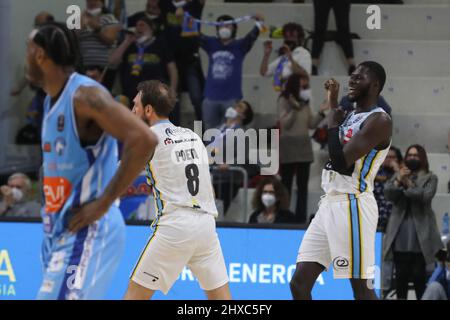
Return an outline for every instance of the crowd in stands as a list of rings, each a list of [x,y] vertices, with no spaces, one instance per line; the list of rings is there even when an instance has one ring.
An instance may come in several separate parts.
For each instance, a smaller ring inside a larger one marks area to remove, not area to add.
[[[117,5],[118,1],[87,0],[80,28],[77,32],[82,60],[79,71],[100,82],[115,95],[119,101],[131,108],[140,81],[155,79],[165,82],[179,99],[181,92],[188,92],[196,120],[202,120],[203,129],[217,128],[219,133],[214,139],[204,143],[216,148],[227,144],[228,130],[250,128],[254,115],[253,107],[243,94],[243,66],[247,55],[265,28],[265,18],[259,14],[252,15],[255,26],[244,37],[238,38],[238,26],[236,22],[201,27],[216,29],[216,36],[207,36],[200,30],[187,36],[183,27],[185,12],[195,19],[202,19],[202,12],[207,0],[147,0],[144,9],[128,17],[124,16],[126,9]],[[271,40],[264,41],[259,75],[272,78],[273,87],[263,89],[277,91],[278,99],[273,102],[277,111],[276,127],[280,130],[280,174],[260,178],[258,164],[217,164],[212,167],[212,179],[217,199],[221,201],[224,215],[243,184],[242,170],[246,171],[250,187],[256,187],[252,201],[253,210],[248,223],[293,223],[306,224],[311,213],[307,211],[308,185],[311,164],[314,160],[311,130],[320,128],[328,106],[315,102],[316,106],[311,105],[310,77],[319,73],[321,51],[326,40],[328,15],[333,8],[338,29],[335,36],[345,54],[349,75],[355,68],[349,21],[350,0],[314,0],[315,26],[312,50],[305,48],[305,32],[299,22],[288,22],[279,28],[283,43],[276,53],[277,57],[270,61],[274,49]],[[437,252],[443,247],[431,203],[436,192],[437,178],[429,169],[427,155],[422,146],[413,145],[407,149],[404,159],[399,149],[392,147],[376,178],[374,191],[379,209],[378,230],[384,233],[384,259],[393,263],[396,281],[394,285],[399,299],[406,299],[409,280],[413,281],[417,298],[449,297],[448,252]],[[39,217],[39,204],[29,198],[30,180],[25,174],[15,173],[8,180],[7,184],[1,187],[0,216]],[[28,111],[27,125],[17,135],[17,143],[39,143],[43,100],[45,96],[41,89],[33,88],[35,95]],[[35,28],[55,20],[50,13],[43,12],[36,16]],[[439,266],[429,280],[432,285],[427,287],[427,266],[438,260]],[[181,124],[179,100],[171,117],[173,124]],[[17,96],[28,84],[24,78],[10,93]],[[342,109],[349,111],[354,107],[345,95],[340,102]],[[204,51],[208,59],[208,69],[203,72],[199,50]],[[290,207],[294,179],[296,183],[295,205],[292,213]],[[391,113],[390,105],[380,96],[379,106]],[[235,17],[220,15],[216,22],[233,21]],[[144,198],[151,192],[145,189]]]

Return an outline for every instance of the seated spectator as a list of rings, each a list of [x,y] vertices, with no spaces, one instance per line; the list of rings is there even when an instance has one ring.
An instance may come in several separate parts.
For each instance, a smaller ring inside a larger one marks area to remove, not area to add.
[[[2,198],[0,202],[0,216],[17,217],[40,217],[40,204],[34,201],[28,200],[31,189],[31,182],[28,176],[22,173],[13,173],[8,179],[7,185],[0,186],[0,190]]]
[[[168,48],[164,38],[160,36],[156,36],[154,32],[155,27],[152,21],[145,17],[138,19],[136,26],[136,32],[127,34],[124,40],[111,56],[111,64],[120,64],[119,69],[123,95],[125,95],[132,102],[137,93],[137,87],[140,82],[147,80],[158,80],[169,85],[172,92],[176,97],[176,92],[178,80],[177,69],[171,52]]]
[[[310,103],[311,96],[309,84],[309,78],[295,73],[289,77],[277,102],[278,115],[280,131],[280,171],[283,184],[291,195],[292,184],[294,176],[296,176],[297,186],[297,197],[295,213],[296,223],[305,223],[307,216],[307,201],[308,185],[310,166],[314,159],[311,139],[309,133],[309,129],[315,129],[317,126],[325,117],[324,111],[328,108],[328,104],[322,104],[318,113],[311,110]]]
[[[204,98],[202,105],[202,112],[203,126],[205,129],[212,128],[219,126],[228,108],[243,98],[242,89],[242,70],[244,58],[253,46],[260,33],[261,23],[258,23],[244,38],[236,39],[237,31],[237,23],[232,23],[216,27],[217,37],[213,37],[200,35],[200,47],[207,53],[209,60],[208,73],[205,85]],[[233,16],[225,15],[218,17],[217,22],[221,22],[233,20]],[[262,16],[257,15],[254,20],[263,20]]]
[[[152,21],[155,27],[155,35],[159,35],[159,33],[163,31],[164,27],[164,17],[161,11],[159,4],[160,0],[147,0],[146,7],[144,11],[140,11],[130,16],[127,20],[127,24],[128,28],[136,27],[137,21],[143,17],[146,17]]]
[[[81,26],[81,30],[78,31],[80,50],[85,70],[93,70],[97,69],[101,70],[101,79],[104,86],[110,90],[114,83],[116,71],[108,67],[109,53],[116,41],[118,37],[119,32],[122,28],[115,17],[108,11],[104,5],[104,1],[100,0],[86,0],[86,10],[82,12]]]
[[[243,183],[242,173],[230,168],[239,167],[246,171],[249,179],[258,174],[259,167],[255,164],[250,164],[248,160],[249,152],[249,147],[246,143],[245,150],[245,163],[242,164],[238,163],[238,153],[243,151],[238,149],[239,146],[235,143],[234,134],[236,129],[242,129],[252,121],[253,117],[253,111],[251,105],[246,101],[243,100],[228,108],[225,115],[224,122],[220,127],[220,136],[215,137],[213,141],[207,147],[213,151],[215,156],[219,154],[223,156],[221,163],[214,167],[215,170],[212,171],[213,183],[217,199],[223,200],[224,214],[227,211],[231,202],[237,194]],[[228,143],[233,143],[234,150],[233,163],[225,163],[229,159],[226,152]]]
[[[249,223],[295,223],[295,218],[293,213],[289,211],[289,197],[287,191],[281,182],[275,176],[268,176],[261,180],[261,181],[257,187],[253,197],[252,204],[255,211],[252,214],[249,220]]]
[[[199,52],[199,43],[198,38],[195,34],[189,35],[184,35],[182,26],[185,13],[196,19],[201,19],[203,10],[206,0],[179,0],[175,1],[165,1],[160,3],[161,8],[165,23],[164,28],[168,44],[174,55],[179,75],[179,92],[188,92],[192,104],[194,108],[196,120],[202,120],[202,109],[203,93],[205,82],[204,74],[202,69]],[[175,108],[173,112],[179,118],[179,108]]]
[[[387,181],[391,179],[393,175],[398,173],[403,160],[401,153],[399,149],[393,146],[392,145],[389,151],[374,180],[374,189],[373,193],[377,202],[379,215],[378,224],[378,231],[384,232],[386,228],[387,223],[392,210],[392,203],[386,200],[384,193],[384,186]]]
[[[274,76],[274,81],[273,85],[276,91],[280,91],[284,83],[292,73],[308,78],[311,73],[312,63],[311,56],[308,50],[303,48],[304,38],[304,31],[301,25],[294,23],[288,23],[283,26],[282,32],[284,40],[283,46],[278,51],[278,56],[274,61],[269,64],[269,59],[273,49],[271,41],[264,41],[264,55],[260,67],[260,74],[263,76]]]
[[[387,226],[383,244],[383,258],[389,261],[393,257],[397,298],[407,300],[408,282],[413,281],[417,299],[421,299],[425,290],[426,280],[426,265],[434,263],[436,253],[443,247],[435,217],[431,204],[436,192],[438,177],[430,171],[426,151],[420,145],[413,145],[407,148],[404,159],[404,165],[401,165],[399,171],[385,184],[384,193],[387,200],[392,202],[393,208]]]
[[[446,246],[446,250],[442,250],[438,253],[437,258],[438,262],[436,268],[433,273],[428,282],[427,287],[422,297],[422,300],[450,300],[450,238],[448,235],[443,237],[443,241]]]

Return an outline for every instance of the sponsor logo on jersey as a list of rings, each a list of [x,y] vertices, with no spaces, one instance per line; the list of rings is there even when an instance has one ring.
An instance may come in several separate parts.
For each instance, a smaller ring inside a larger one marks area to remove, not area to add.
[[[43,184],[43,188],[45,199],[45,209],[46,213],[57,213],[63,206],[66,201],[69,197],[71,193],[72,189],[72,185],[66,178],[62,177],[44,177]]]
[[[164,140],[164,144],[167,145],[175,143],[174,142],[171,138],[167,138]]]
[[[66,147],[66,142],[64,138],[63,137],[59,137],[55,140],[54,147],[55,145],[55,150],[58,155],[61,156],[63,155]]]
[[[43,151],[43,152],[47,152],[47,153],[51,152],[51,143],[47,142],[45,144],[44,142]]]
[[[349,128],[351,129],[348,129],[344,137],[343,143],[344,145],[350,141],[353,135],[353,129]]]
[[[336,257],[333,261],[333,266],[335,270],[340,270],[347,269],[349,265],[349,260],[343,257]]]
[[[65,118],[63,114],[62,114],[58,116],[57,121],[57,128],[58,132],[62,132],[64,130],[65,124]]]

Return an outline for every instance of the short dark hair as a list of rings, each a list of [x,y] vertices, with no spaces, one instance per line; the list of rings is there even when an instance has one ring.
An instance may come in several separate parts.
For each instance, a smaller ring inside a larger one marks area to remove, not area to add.
[[[389,151],[391,151],[391,150],[395,153],[397,160],[399,163],[403,161],[403,157],[401,153],[400,149],[394,146],[391,146]]]
[[[418,144],[413,144],[407,148],[404,159],[406,160],[407,157],[409,152],[412,148],[415,148],[417,150],[419,159],[421,164],[420,169],[428,173],[429,171],[429,164],[427,154],[423,146],[422,146]]]
[[[32,39],[34,43],[43,48],[48,57],[57,65],[65,67],[80,67],[81,59],[78,43],[75,33],[67,28],[65,24],[58,22],[50,22],[44,24],[37,29],[37,32]]]
[[[149,80],[139,83],[137,88],[138,92],[141,92],[141,101],[143,106],[151,105],[155,111],[158,116],[163,116],[168,117],[175,106],[176,100],[172,95],[168,86],[160,81],[158,80]]]
[[[248,101],[244,100],[240,101],[246,105],[246,109],[244,113],[245,118],[243,120],[243,125],[246,126],[253,121],[254,113],[251,105]]]
[[[228,15],[224,14],[226,15],[222,15],[217,18],[216,22],[231,21],[235,19],[232,16]],[[237,28],[238,28],[237,24],[233,22],[232,25],[233,27],[232,36],[230,37],[235,38],[237,34]],[[216,26],[216,30],[220,29],[219,28],[219,26]]]
[[[362,66],[368,69],[371,74],[376,78],[379,83],[380,88],[378,94],[382,91],[386,81],[386,74],[385,70],[382,65],[374,61],[367,61],[360,63],[359,66]]]

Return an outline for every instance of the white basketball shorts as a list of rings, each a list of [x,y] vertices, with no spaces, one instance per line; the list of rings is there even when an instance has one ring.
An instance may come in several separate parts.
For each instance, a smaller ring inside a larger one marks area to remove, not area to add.
[[[198,280],[202,289],[207,291],[219,288],[229,282],[223,256],[215,225],[215,219],[211,214],[200,213],[187,209],[179,209],[160,218],[132,273],[130,279],[140,285],[152,290],[160,290],[166,295],[186,265]]]
[[[376,201],[371,193],[363,193],[358,195],[349,194],[332,196],[327,195],[321,201],[318,211],[307,230],[301,243],[298,254],[297,262],[316,262],[322,265],[327,269],[332,262],[334,273],[334,278],[363,279],[373,279],[375,270],[375,240],[378,217],[378,209]]]

